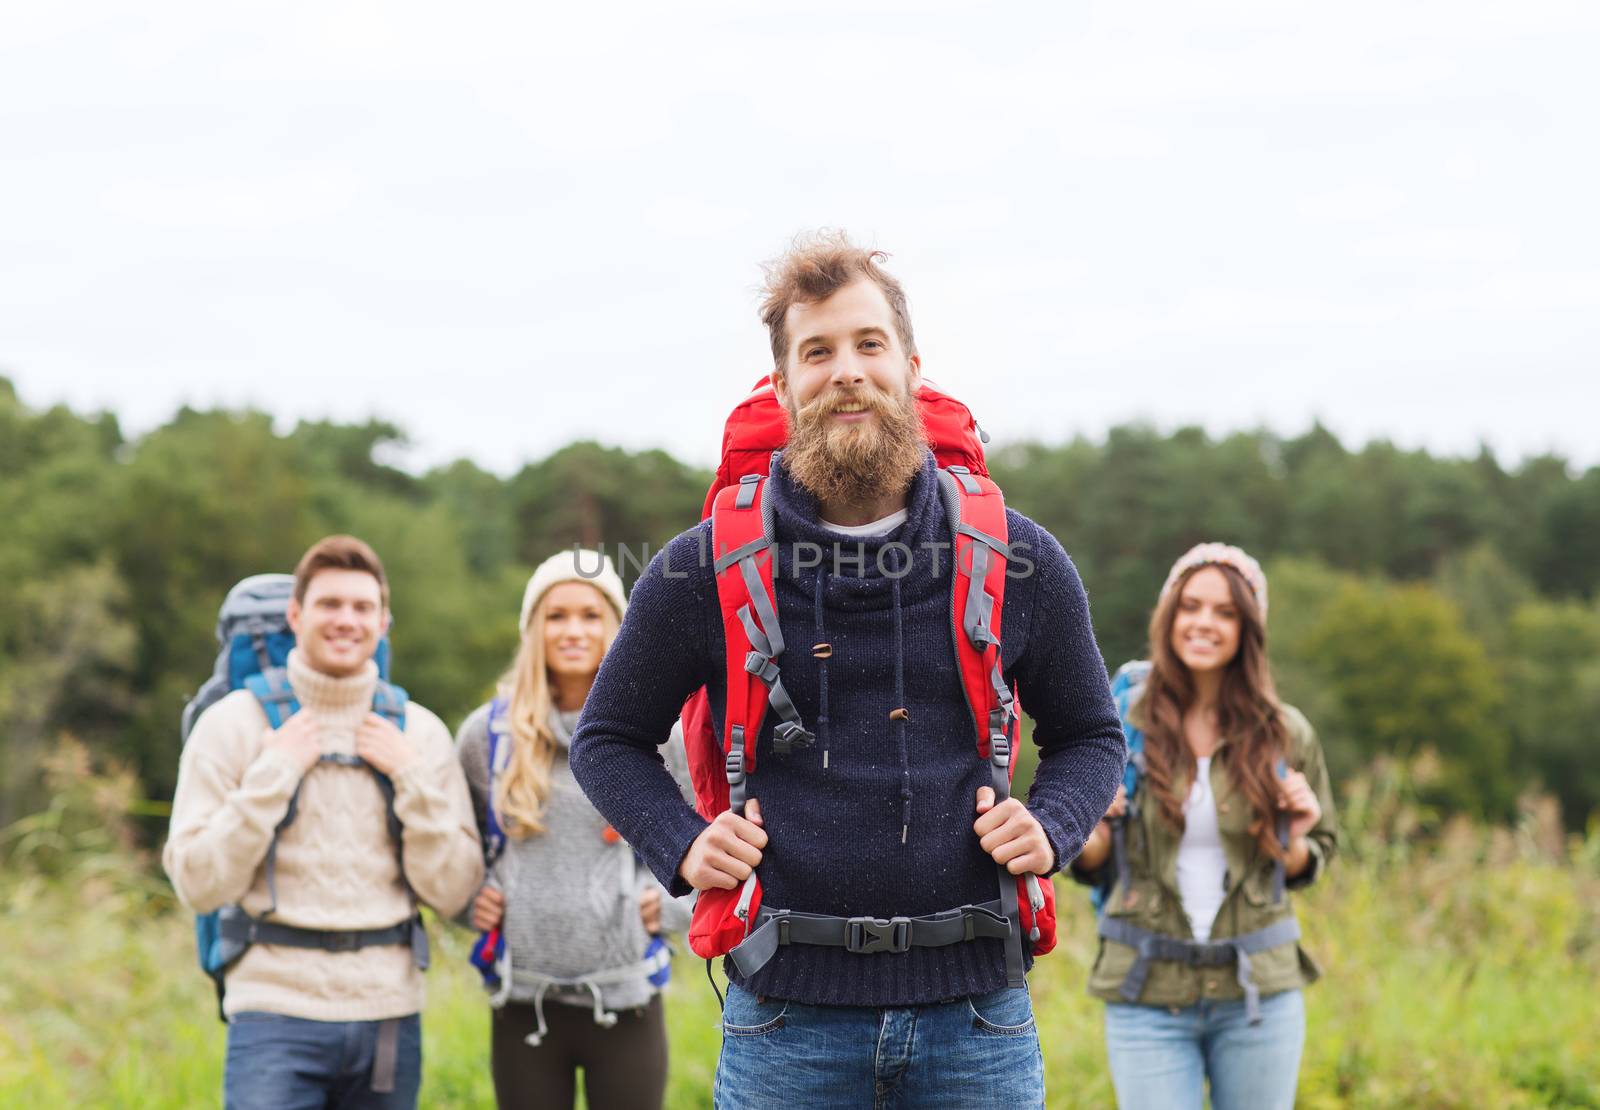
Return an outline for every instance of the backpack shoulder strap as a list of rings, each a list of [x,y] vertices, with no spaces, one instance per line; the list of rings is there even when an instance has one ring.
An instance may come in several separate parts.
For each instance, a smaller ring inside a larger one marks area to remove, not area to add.
[[[979,757],[996,761],[996,771],[1003,771],[1007,792],[1015,756],[1013,741],[1017,714],[1014,694],[1002,676],[1000,652],[1006,568],[1010,553],[1004,500],[996,483],[958,466],[939,470],[942,498],[953,539],[954,564],[952,618],[956,656],[963,689],[974,720]]]
[[[741,813],[747,797],[745,776],[755,771],[756,744],[768,705],[781,718],[774,730],[774,749],[782,755],[813,740],[782,684],[778,661],[786,647],[779,625],[773,581],[773,525],[765,475],[747,475],[717,493],[711,515],[714,568],[724,631],[727,685],[724,749],[732,810]]]
[[[1017,698],[1002,673],[1001,638],[1006,569],[1011,554],[1004,500],[998,486],[986,476],[975,474],[965,466],[953,466],[939,470],[940,491],[953,540],[952,631],[962,688],[973,717],[979,757],[989,763],[996,804],[1008,799],[1017,752]],[[1025,981],[1022,924],[1018,893],[1019,879],[1025,884],[1031,909],[1036,915],[1046,904],[1037,876],[1013,877],[1004,865],[998,865],[1000,906],[1009,923],[1005,949],[1008,986],[1022,986]]]
[[[300,706],[288,678],[287,672],[282,668],[274,667],[246,676],[244,685],[256,698],[263,709],[273,730],[281,728],[287,719],[299,710]]]
[[[406,712],[409,699],[408,693],[404,688],[380,679],[376,684],[373,697],[373,711],[388,720],[403,732],[406,727]]]
[[[1122,665],[1112,679],[1111,692],[1122,723],[1127,751],[1123,780],[1127,798],[1131,804],[1137,792],[1140,779],[1144,771],[1143,732],[1128,719],[1131,711],[1141,698],[1151,670],[1151,663],[1146,660],[1132,660]]]
[[[512,739],[507,730],[508,703],[504,697],[497,697],[491,702],[487,722],[487,772],[485,858],[486,865],[492,866],[504,851],[507,839],[496,808],[495,798],[498,779],[508,766],[512,748]]]

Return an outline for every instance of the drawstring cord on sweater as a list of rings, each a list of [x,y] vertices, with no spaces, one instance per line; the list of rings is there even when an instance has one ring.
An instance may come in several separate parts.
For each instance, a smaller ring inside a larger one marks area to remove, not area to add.
[[[831,645],[827,641],[825,629],[824,612],[826,566],[819,566],[816,584],[814,609],[816,632],[819,642],[813,649],[813,653],[819,661],[819,709],[816,721],[816,730],[822,749],[822,764],[824,771],[829,768],[828,661],[832,653]]]
[[[896,730],[901,773],[902,825],[902,845],[907,842],[911,810],[912,794],[906,725],[908,713],[905,707],[905,659],[900,584],[900,579],[897,573],[891,580],[895,645],[895,696],[897,707],[890,715],[891,725]]]

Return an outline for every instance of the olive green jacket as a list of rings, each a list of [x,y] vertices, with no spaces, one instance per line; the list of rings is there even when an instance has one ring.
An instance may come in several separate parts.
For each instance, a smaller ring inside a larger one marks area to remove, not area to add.
[[[1128,883],[1117,883],[1114,858],[1090,874],[1070,869],[1077,882],[1111,888],[1102,912],[1158,934],[1189,940],[1194,938],[1178,892],[1176,866],[1180,836],[1161,818],[1159,806],[1143,790],[1137,815],[1127,825]],[[1225,757],[1211,761],[1210,777],[1227,864],[1227,891],[1213,924],[1209,940],[1218,942],[1263,928],[1294,913],[1288,893],[1277,905],[1273,903],[1273,862],[1248,831],[1255,815],[1231,779]],[[1306,837],[1310,858],[1306,871],[1286,882],[1288,890],[1300,890],[1315,881],[1334,856],[1338,840],[1337,819],[1323,752],[1310,724],[1297,709],[1283,706],[1289,739],[1288,765],[1306,776],[1320,803],[1323,815]],[[1188,1006],[1200,1000],[1235,1000],[1244,994],[1231,968],[1195,967],[1161,959],[1153,963],[1138,1002],[1149,1005]],[[1252,977],[1262,996],[1304,986],[1320,976],[1319,967],[1298,944],[1288,943],[1250,957]],[[1090,994],[1111,1002],[1125,1001],[1118,992],[1137,956],[1133,948],[1103,938],[1089,981]],[[1188,795],[1188,781],[1174,783],[1180,797]],[[1220,754],[1229,744],[1224,737],[1216,748]]]

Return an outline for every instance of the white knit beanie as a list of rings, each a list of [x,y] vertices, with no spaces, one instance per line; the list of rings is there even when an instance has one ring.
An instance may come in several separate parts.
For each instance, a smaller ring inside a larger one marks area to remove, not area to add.
[[[538,566],[527,583],[521,607],[519,630],[525,630],[530,616],[544,594],[556,585],[571,581],[584,582],[598,589],[613,606],[619,619],[626,613],[626,602],[623,584],[609,557],[600,552],[574,547],[551,556]]]

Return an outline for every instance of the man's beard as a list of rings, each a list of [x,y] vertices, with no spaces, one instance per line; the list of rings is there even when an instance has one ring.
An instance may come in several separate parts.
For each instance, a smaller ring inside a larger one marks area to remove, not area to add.
[[[788,410],[790,430],[782,461],[794,480],[823,503],[865,506],[905,492],[922,466],[925,453],[925,435],[915,398],[907,391],[893,396],[868,387],[854,390],[829,390],[802,408]],[[843,405],[861,403],[875,418],[858,423],[839,423],[831,415]]]

